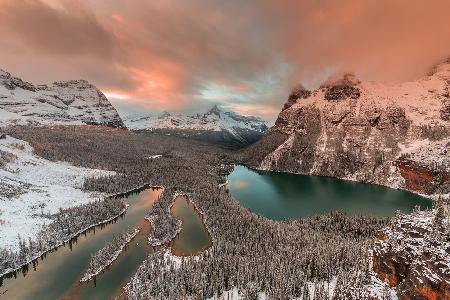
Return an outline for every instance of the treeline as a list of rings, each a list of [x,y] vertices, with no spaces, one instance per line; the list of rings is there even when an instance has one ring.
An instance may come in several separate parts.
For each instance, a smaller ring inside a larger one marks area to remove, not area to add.
[[[100,249],[95,253],[91,255],[91,258],[87,269],[85,273],[80,281],[82,282],[89,281],[93,277],[97,275],[110,265],[119,256],[123,249],[136,235],[140,231],[137,229],[129,229],[118,236],[114,235],[111,241],[108,242],[105,246]]]

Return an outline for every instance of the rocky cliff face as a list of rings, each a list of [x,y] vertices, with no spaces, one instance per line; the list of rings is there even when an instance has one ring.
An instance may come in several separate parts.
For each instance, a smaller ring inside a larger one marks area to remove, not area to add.
[[[259,169],[329,176],[404,189],[424,194],[435,195],[449,194],[450,187],[450,63],[444,63],[435,68],[433,73],[419,80],[396,85],[386,85],[360,81],[350,74],[328,80],[317,90],[309,91],[300,86],[293,91],[278,117],[275,124],[260,141],[243,152],[241,158],[242,162]]]
[[[56,82],[50,85],[34,85],[24,81],[0,69],[0,126],[19,125],[43,125],[66,124],[95,124],[123,128],[124,124],[117,112],[102,92],[86,81],[82,80],[77,80],[61,82]]]
[[[450,299],[450,228],[449,209],[441,206],[433,211],[417,211],[410,215],[396,216],[388,227],[381,231],[374,247],[373,254],[373,269],[380,278],[396,289],[400,299]]]

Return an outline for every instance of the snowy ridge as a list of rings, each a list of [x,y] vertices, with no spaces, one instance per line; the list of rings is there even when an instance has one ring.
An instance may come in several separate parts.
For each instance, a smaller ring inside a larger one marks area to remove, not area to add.
[[[52,162],[34,155],[32,147],[26,142],[8,136],[0,141],[0,247],[18,251],[19,242],[17,233],[20,233],[22,239],[34,239],[43,225],[48,225],[51,221],[42,214],[56,213],[61,209],[67,208],[91,202],[104,195],[85,192],[81,190],[84,179],[89,177],[112,176],[115,172],[76,167],[64,162]]]
[[[257,117],[246,116],[242,116],[236,113],[222,110],[217,106],[215,106],[203,115],[198,114],[193,116],[179,115],[173,115],[166,112],[157,117],[149,116],[125,117],[124,121],[127,127],[134,130],[143,130],[156,131],[160,130],[206,132],[226,132],[230,134],[235,138],[239,140],[243,140],[242,131],[253,132],[258,134],[262,134],[268,129],[267,122]]]
[[[0,127],[14,125],[70,125],[93,124],[104,125],[121,128],[124,127],[122,120],[115,109],[110,103],[103,93],[93,85],[84,80],[74,80],[70,81],[56,82],[50,85],[34,85],[12,76],[7,72],[0,69]]]

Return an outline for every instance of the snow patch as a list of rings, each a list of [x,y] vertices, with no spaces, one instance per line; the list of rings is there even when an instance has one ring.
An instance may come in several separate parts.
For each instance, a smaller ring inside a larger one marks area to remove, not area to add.
[[[7,162],[0,170],[0,247],[18,251],[19,242],[18,234],[23,239],[31,238],[33,240],[43,225],[48,225],[50,221],[44,214],[53,214],[63,209],[85,204],[104,196],[103,194],[82,191],[82,186],[85,179],[89,177],[112,176],[116,172],[76,167],[64,162],[53,162],[33,155],[33,148],[26,142],[8,136],[0,141],[0,155],[9,157]]]

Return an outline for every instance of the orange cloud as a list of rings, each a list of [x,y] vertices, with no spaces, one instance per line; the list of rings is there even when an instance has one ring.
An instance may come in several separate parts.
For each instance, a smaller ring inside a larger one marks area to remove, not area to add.
[[[335,72],[354,71],[363,79],[393,82],[407,80],[422,75],[435,62],[450,54],[450,20],[447,15],[450,10],[450,2],[446,0],[426,2],[419,0],[372,0],[306,1],[251,0],[247,1],[195,0],[184,1],[168,0],[138,1],[102,0],[2,0],[0,4],[0,66],[29,80],[40,82],[64,79],[83,78],[91,81],[110,95],[121,97],[124,104],[137,105],[153,110],[188,110],[205,109],[215,101],[248,114],[258,114],[272,118],[276,115],[289,93],[288,85],[302,82],[311,88],[319,85],[324,78]]]

